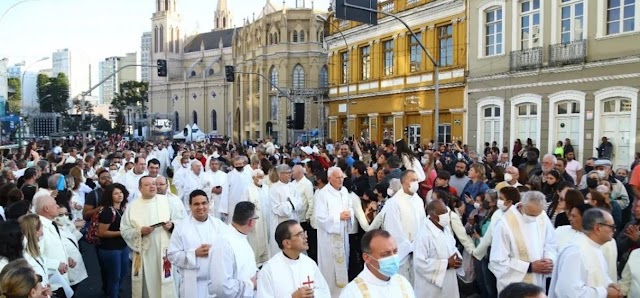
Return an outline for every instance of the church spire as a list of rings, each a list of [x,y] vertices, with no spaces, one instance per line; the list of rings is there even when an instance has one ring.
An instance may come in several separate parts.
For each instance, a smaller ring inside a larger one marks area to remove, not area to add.
[[[232,28],[232,23],[233,23],[231,11],[227,4],[227,0],[218,0],[217,7],[215,12],[214,21],[215,26],[214,27],[215,30],[221,30],[228,29]]]

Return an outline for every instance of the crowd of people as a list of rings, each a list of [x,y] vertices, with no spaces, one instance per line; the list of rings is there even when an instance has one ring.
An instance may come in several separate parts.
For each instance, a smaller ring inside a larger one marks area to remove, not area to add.
[[[71,297],[88,276],[82,246],[96,250],[103,293],[106,297],[389,297],[633,297],[640,297],[640,226],[640,203],[633,198],[640,196],[640,157],[629,166],[615,168],[610,159],[611,146],[604,138],[597,157],[587,159],[584,165],[578,160],[569,139],[559,142],[554,152],[542,155],[530,140],[515,143],[511,150],[486,143],[483,152],[473,152],[461,143],[443,144],[435,151],[432,144],[410,145],[403,140],[375,143],[364,140],[276,145],[270,139],[240,144],[221,140],[190,143],[168,141],[136,142],[112,137],[83,146],[76,140],[58,141],[52,146],[35,142],[5,155],[0,170],[0,297]]]

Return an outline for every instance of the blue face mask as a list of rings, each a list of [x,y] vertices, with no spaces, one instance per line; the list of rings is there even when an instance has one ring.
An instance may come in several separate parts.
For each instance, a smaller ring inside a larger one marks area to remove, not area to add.
[[[400,261],[398,255],[396,254],[391,256],[390,256],[377,260],[379,264],[379,268],[378,271],[383,275],[390,278],[398,273],[400,265]]]
[[[59,191],[63,191],[65,189],[66,185],[64,176],[61,176],[59,180],[58,179],[57,188],[55,188]]]

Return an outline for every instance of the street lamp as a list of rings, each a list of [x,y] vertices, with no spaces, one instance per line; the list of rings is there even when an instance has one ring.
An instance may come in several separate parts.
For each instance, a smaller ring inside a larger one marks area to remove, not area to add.
[[[347,49],[347,58],[344,62],[347,70],[345,74],[345,80],[347,84],[346,106],[347,128],[347,134],[349,131],[349,124],[350,102],[350,85],[349,74],[350,70],[349,66],[350,56],[350,50],[349,45],[343,33],[340,28],[331,22],[325,17],[321,15],[316,15],[316,19],[323,22],[327,22],[339,33],[343,40]]]

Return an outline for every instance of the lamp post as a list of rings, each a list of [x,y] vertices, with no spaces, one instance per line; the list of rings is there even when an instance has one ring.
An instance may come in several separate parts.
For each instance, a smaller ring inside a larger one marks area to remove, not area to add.
[[[343,40],[347,49],[347,58],[344,62],[347,69],[346,73],[344,74],[347,85],[346,105],[347,133],[349,132],[349,127],[350,99],[350,84],[349,75],[350,71],[349,67],[350,57],[350,50],[349,45],[343,33],[340,28],[331,22],[325,17],[321,15],[316,15],[316,19],[325,22],[327,22],[339,33]]]

